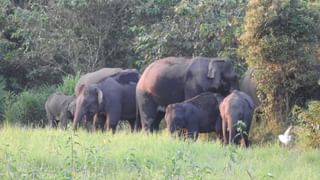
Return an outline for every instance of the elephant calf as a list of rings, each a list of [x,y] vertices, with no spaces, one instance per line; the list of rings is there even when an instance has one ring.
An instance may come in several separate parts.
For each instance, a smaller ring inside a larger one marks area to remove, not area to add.
[[[224,98],[220,95],[215,93],[206,92],[180,103],[176,103],[168,105],[166,109],[165,119],[168,128],[171,133],[173,133],[178,129],[185,129],[187,132],[189,137],[197,139],[199,133],[206,133],[214,131],[217,133],[220,138],[222,138],[222,127],[219,109],[219,102]]]
[[[252,98],[242,91],[234,90],[234,91],[225,98],[224,98],[219,107],[222,120],[222,127],[224,143],[226,144],[231,143],[239,144],[243,145],[248,146],[248,137],[252,119],[253,114],[255,106]],[[244,128],[242,133],[237,130],[237,124],[240,120],[244,122],[246,126]]]
[[[68,121],[73,119],[73,116],[75,108],[75,97],[73,96],[68,96],[60,92],[53,94],[49,96],[45,104],[45,108],[50,127],[55,127],[55,128],[60,124],[61,129],[66,129]]]

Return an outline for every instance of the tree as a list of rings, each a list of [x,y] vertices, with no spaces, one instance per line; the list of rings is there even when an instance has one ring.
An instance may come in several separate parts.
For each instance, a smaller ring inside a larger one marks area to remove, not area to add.
[[[318,43],[319,33],[319,6],[313,3],[307,1],[293,0],[250,0],[246,14],[244,28],[244,33],[240,36],[241,48],[241,53],[250,67],[256,68],[258,72],[255,77],[257,82],[261,97],[264,97],[262,101],[263,110],[264,117],[266,122],[288,123],[289,114],[297,99],[296,93],[300,88],[315,85],[319,76],[311,71],[311,67],[316,61],[316,48]]]

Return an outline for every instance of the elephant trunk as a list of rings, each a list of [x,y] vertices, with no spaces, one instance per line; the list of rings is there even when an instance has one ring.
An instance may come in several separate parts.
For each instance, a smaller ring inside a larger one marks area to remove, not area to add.
[[[74,115],[73,124],[73,129],[76,130],[77,130],[77,127],[79,123],[83,118],[85,114],[83,110],[81,109],[80,105],[78,106],[77,104],[76,110]]]

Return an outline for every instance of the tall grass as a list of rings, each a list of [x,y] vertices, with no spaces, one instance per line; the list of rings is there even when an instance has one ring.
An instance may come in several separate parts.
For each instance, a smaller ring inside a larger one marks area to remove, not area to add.
[[[72,131],[66,131],[46,129],[22,129],[6,127],[0,131],[0,179],[125,179],[270,179],[317,179],[320,175],[319,169],[320,159],[319,150],[301,150],[282,147],[276,144],[252,147],[248,149],[241,149],[230,146],[226,148],[217,142],[198,142],[180,141],[170,137],[164,133],[147,135],[142,133],[133,134],[123,131],[113,135],[106,133],[87,133],[79,130],[75,135]]]

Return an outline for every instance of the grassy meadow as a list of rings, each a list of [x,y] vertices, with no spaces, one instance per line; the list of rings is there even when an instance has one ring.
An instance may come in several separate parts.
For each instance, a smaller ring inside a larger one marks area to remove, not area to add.
[[[193,142],[178,140],[164,133],[155,134],[133,133],[122,131],[114,135],[107,133],[88,133],[84,131],[79,131],[74,134],[71,130],[66,131],[47,129],[26,129],[10,127],[5,127],[0,130],[0,179],[271,179],[320,179],[320,150],[304,150],[293,148],[283,147],[276,143],[265,145],[254,145],[247,149],[243,149],[230,146],[224,147],[218,142],[209,142],[201,141]]]

